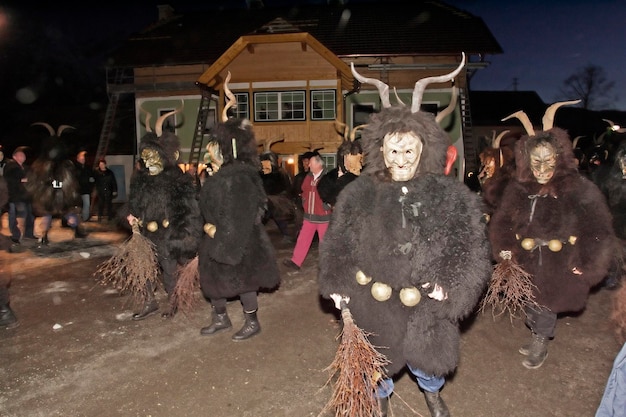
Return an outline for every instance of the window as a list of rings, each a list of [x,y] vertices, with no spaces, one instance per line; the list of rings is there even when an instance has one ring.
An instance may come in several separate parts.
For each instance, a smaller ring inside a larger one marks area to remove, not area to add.
[[[163,122],[162,127],[162,132],[166,132],[167,131],[171,132],[175,134],[176,132],[177,121],[176,118],[176,114],[168,116]],[[170,108],[172,109],[159,109],[158,113],[159,117],[164,115],[167,113],[174,111],[176,109]]]
[[[370,114],[375,112],[375,108],[373,104],[354,104],[352,108],[352,115],[353,127],[354,127],[368,123]]]
[[[249,108],[248,93],[233,93],[236,99],[236,105],[228,110],[228,117],[232,116],[236,118],[243,119],[249,119]]]
[[[305,91],[289,91],[287,92],[260,92],[254,94],[255,121],[278,121],[301,120],[305,120]]]
[[[311,91],[311,120],[334,120],[336,117],[335,90],[319,90],[317,91]]]

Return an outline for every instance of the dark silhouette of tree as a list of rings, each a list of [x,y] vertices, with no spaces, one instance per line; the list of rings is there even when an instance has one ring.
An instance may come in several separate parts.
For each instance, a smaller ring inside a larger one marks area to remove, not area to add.
[[[590,64],[580,68],[574,73],[564,80],[557,100],[563,99],[570,100],[580,99],[582,108],[590,110],[603,110],[608,108],[613,105],[618,97],[612,92],[615,82],[607,80],[605,71],[602,67]]]

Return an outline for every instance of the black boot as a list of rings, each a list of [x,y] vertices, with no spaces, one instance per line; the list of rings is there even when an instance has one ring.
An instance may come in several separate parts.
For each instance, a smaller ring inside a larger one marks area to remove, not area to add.
[[[44,233],[41,238],[40,244],[41,246],[45,246],[49,245],[49,241],[47,232],[44,232]]]
[[[441,397],[439,391],[433,392],[424,391],[424,395],[426,400],[427,405],[432,417],[450,417],[449,411],[444,401]]]
[[[148,317],[158,312],[159,307],[157,301],[153,298],[149,299],[151,300],[145,302],[143,307],[141,311],[132,315],[132,320],[136,321],[143,320]]]
[[[211,335],[223,330],[227,329],[232,327],[232,325],[227,313],[228,312],[221,313],[217,313],[214,309],[212,312],[212,323],[208,326],[202,328],[200,332],[201,335]]]
[[[4,327],[8,329],[18,327],[19,323],[14,313],[11,309],[8,304],[0,306],[0,327]]]
[[[547,357],[548,352],[547,349],[549,338],[533,333],[532,335],[532,339],[529,345],[523,346],[519,349],[520,353],[528,357],[521,364],[528,369],[535,369],[541,367]]]
[[[232,336],[232,340],[237,341],[245,340],[259,333],[261,330],[260,324],[257,318],[257,312],[256,310],[252,312],[244,312],[245,320],[243,327],[236,333]]]
[[[77,226],[74,230],[74,237],[77,238],[85,238],[89,235],[88,234],[85,229],[81,226]]]

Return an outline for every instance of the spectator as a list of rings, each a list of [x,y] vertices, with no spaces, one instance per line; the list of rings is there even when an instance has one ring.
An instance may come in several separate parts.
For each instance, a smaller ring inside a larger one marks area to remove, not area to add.
[[[105,209],[110,222],[114,218],[113,205],[113,200],[117,195],[117,184],[114,173],[107,166],[106,159],[100,159],[98,169],[94,172],[96,190],[98,199],[98,222],[101,222],[102,218],[104,217]]]
[[[13,159],[7,162],[4,172],[4,178],[6,179],[9,193],[9,228],[11,232],[11,239],[13,243],[12,249],[17,249],[20,244],[22,237],[29,239],[37,239],[34,235],[34,218],[32,206],[32,199],[25,186],[27,182],[27,175],[29,171],[29,166],[25,164],[26,160],[25,147],[19,146],[13,153]],[[18,218],[24,218],[24,232],[21,231],[18,225]]]
[[[90,166],[86,165],[86,151],[82,151],[77,154],[75,163],[74,163],[79,184],[79,190],[82,201],[82,209],[81,213],[82,221],[85,222],[89,220],[90,216],[90,210],[91,194],[93,190],[95,182],[94,172]]]
[[[325,173],[325,167],[324,162],[319,153],[315,152],[311,157],[309,163],[310,170],[303,180],[301,190],[302,206],[304,211],[302,227],[298,236],[292,257],[283,261],[283,265],[295,270],[299,270],[307,255],[316,233],[317,233],[320,244],[328,227],[331,215],[331,210],[329,205],[323,202],[318,192],[317,187],[318,183]]]

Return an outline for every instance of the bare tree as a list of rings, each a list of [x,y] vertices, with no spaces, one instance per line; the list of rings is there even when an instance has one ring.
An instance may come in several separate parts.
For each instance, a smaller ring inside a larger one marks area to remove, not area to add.
[[[602,67],[590,64],[580,68],[566,79],[563,82],[558,99],[580,99],[582,108],[590,110],[601,110],[609,108],[616,101],[617,96],[612,92],[615,82],[607,80],[605,71]]]

